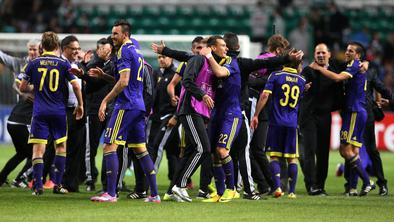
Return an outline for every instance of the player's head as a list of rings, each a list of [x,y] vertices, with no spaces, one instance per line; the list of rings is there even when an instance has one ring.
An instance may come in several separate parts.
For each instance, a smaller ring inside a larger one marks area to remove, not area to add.
[[[28,41],[27,45],[28,51],[28,56],[29,60],[33,59],[39,56],[40,55],[39,50],[39,46],[41,41],[38,39],[30,39],[32,40]]]
[[[216,35],[208,38],[207,43],[207,47],[210,47],[215,54],[223,58],[226,57],[227,51],[228,49],[224,40],[223,37]]]
[[[192,44],[191,50],[193,54],[198,55],[200,51],[203,47],[206,47],[206,42],[205,42],[203,37],[202,36],[198,36],[193,39]]]
[[[44,52],[45,51],[54,51],[59,48],[59,39],[56,33],[50,31],[48,32],[44,32],[42,35],[41,44]]]
[[[67,35],[61,42],[61,46],[63,54],[68,60],[72,62],[74,61],[78,61],[78,57],[81,50],[79,42],[76,36],[72,35]]]
[[[115,22],[113,26],[112,31],[111,37],[115,46],[118,47],[122,45],[125,41],[129,40],[129,37],[131,33],[131,24],[125,20],[119,20]]]
[[[321,44],[316,45],[314,52],[314,59],[317,64],[321,66],[327,66],[329,62],[331,55],[330,51],[327,45],[323,43],[319,43]]]
[[[171,66],[173,61],[174,60],[170,57],[168,57],[164,55],[158,54],[157,58],[159,65],[160,68],[167,68]]]
[[[302,69],[302,60],[292,60],[283,66],[287,67],[295,69],[300,73]],[[289,54],[292,51],[299,51],[296,49],[288,49],[284,51],[285,54]]]
[[[234,33],[230,32],[226,33],[225,33],[223,37],[227,47],[229,51],[239,51],[240,48],[238,36]]]
[[[102,38],[97,41],[97,47],[96,52],[99,58],[100,57],[102,59],[107,60],[110,55],[112,51],[112,46],[108,40],[107,38]]]
[[[358,42],[350,42],[349,44],[348,42],[347,48],[345,54],[345,60],[348,62],[355,59],[362,59],[365,53],[364,47]]]
[[[279,34],[275,34],[269,38],[267,43],[268,47],[268,51],[277,55],[282,55],[285,49],[286,50],[289,46],[290,45],[288,41],[288,40],[281,35]]]

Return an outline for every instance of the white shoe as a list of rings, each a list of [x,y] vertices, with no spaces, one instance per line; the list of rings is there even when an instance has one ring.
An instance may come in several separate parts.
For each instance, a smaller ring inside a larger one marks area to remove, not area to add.
[[[185,188],[181,188],[176,186],[176,185],[174,186],[173,186],[172,190],[173,194],[179,197],[183,200],[188,202],[192,202],[192,200],[188,193],[187,194],[187,189]]]

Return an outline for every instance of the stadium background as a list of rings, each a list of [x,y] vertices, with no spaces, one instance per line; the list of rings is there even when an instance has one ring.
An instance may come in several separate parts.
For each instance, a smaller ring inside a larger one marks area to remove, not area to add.
[[[95,43],[98,39],[109,35],[114,21],[120,18],[125,18],[133,24],[132,32],[135,38],[140,41],[145,58],[156,68],[157,63],[153,54],[150,50],[150,42],[165,39],[168,46],[179,49],[188,50],[192,39],[196,35],[222,34],[229,31],[242,35],[242,55],[246,57],[254,57],[265,47],[261,43],[274,32],[284,35],[295,47],[303,49],[306,53],[306,61],[311,61],[313,54],[313,46],[321,40],[329,42],[334,56],[340,56],[345,43],[350,40],[356,40],[362,42],[368,50],[367,57],[378,64],[380,68],[380,77],[389,89],[394,89],[393,71],[394,51],[394,0],[335,0],[339,12],[335,12],[329,0],[218,0],[214,1],[204,0],[170,0],[166,1],[154,0],[108,0],[55,0],[51,1],[35,0],[1,0],[0,5],[0,49],[14,56],[26,56],[26,42],[33,37],[38,38],[43,31],[50,30],[60,33],[74,33],[80,40],[83,51],[94,49]],[[10,139],[5,129],[7,116],[16,100],[15,93],[12,89],[13,76],[9,70],[0,64],[0,143],[9,143]],[[379,149],[394,151],[394,115],[387,112],[385,120],[377,124],[376,132]],[[332,142],[333,149],[339,145],[338,133],[341,119],[334,113],[333,123]],[[340,22],[334,19],[340,17]]]

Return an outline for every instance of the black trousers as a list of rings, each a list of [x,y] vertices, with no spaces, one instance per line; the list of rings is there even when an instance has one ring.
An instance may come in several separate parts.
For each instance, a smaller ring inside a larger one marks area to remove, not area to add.
[[[252,156],[251,160],[252,168],[252,173],[253,179],[257,184],[260,192],[266,192],[270,188],[274,188],[274,183],[272,179],[269,161],[266,155],[265,150],[265,146],[267,137],[268,123],[267,121],[260,121],[257,128],[255,129],[250,145]]]
[[[79,192],[79,184],[84,171],[80,172],[84,162],[84,156],[86,144],[85,139],[86,138],[85,133],[86,133],[85,124],[83,121],[77,121],[73,114],[74,108],[67,108],[67,120],[68,128],[67,151],[67,155],[66,162],[65,171],[63,179],[63,185],[71,192]]]
[[[32,144],[27,143],[29,137],[29,133],[28,129],[26,125],[16,125],[7,123],[7,127],[8,133],[9,133],[13,142],[16,152],[7,162],[3,168],[0,173],[0,186],[6,181],[7,177],[22,161],[27,160],[22,170],[21,170],[16,178],[18,179],[25,171],[31,167],[32,149]]]
[[[385,178],[383,170],[382,160],[381,160],[379,152],[376,147],[375,130],[375,125],[373,121],[367,121],[364,133],[364,144],[369,157],[372,163],[372,167],[376,177],[377,177],[377,184],[380,186],[387,185],[387,181]]]
[[[186,187],[188,178],[192,176],[195,171],[201,164],[210,154],[211,147],[210,146],[210,142],[206,128],[204,120],[200,115],[194,114],[189,115],[183,115],[179,117],[179,119],[185,130],[186,141],[187,145],[186,146],[184,155],[181,159],[179,163],[179,167],[177,172],[174,177],[174,181],[177,186],[182,188]]]
[[[329,111],[328,113],[316,114],[310,116],[308,120],[303,121],[303,122],[300,126],[301,137],[300,142],[300,163],[304,176],[305,187],[309,193],[311,187],[317,189],[324,189],[327,176],[328,172],[329,160],[329,151],[331,127],[331,114]]]
[[[102,122],[100,121],[97,114],[90,114],[87,116],[86,127],[86,141],[85,160],[85,164],[86,172],[85,172],[87,179],[86,184],[93,184],[96,182],[98,174],[98,170],[96,166],[95,159],[100,142],[101,135],[105,129],[107,123],[107,119]]]
[[[151,131],[156,131],[155,135],[152,140],[149,141],[148,146],[148,151],[154,163],[156,171],[158,171],[165,149],[168,162],[168,179],[171,181],[175,172],[177,163],[179,160],[179,155],[180,151],[179,146],[180,139],[179,138],[178,128],[178,124],[172,128],[168,128],[167,124],[170,117],[167,117],[161,121],[161,123],[158,128],[151,128],[150,136],[154,133]]]
[[[250,136],[249,119],[243,114],[243,119],[241,127],[238,135],[233,144],[231,149],[230,154],[234,162],[235,184],[237,184],[240,179],[237,172],[239,171],[242,178],[243,185],[245,193],[252,194],[254,191],[254,182],[251,173],[250,148],[249,144]]]

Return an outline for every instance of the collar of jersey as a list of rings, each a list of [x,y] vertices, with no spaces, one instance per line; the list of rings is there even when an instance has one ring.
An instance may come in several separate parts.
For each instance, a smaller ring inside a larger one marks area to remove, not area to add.
[[[46,51],[41,54],[43,55],[56,55],[54,51]]]
[[[298,73],[296,69],[288,67],[285,67],[281,70],[283,71],[291,73]]]
[[[128,40],[122,44],[122,46],[128,43],[129,43],[133,44],[131,40],[130,39]]]

